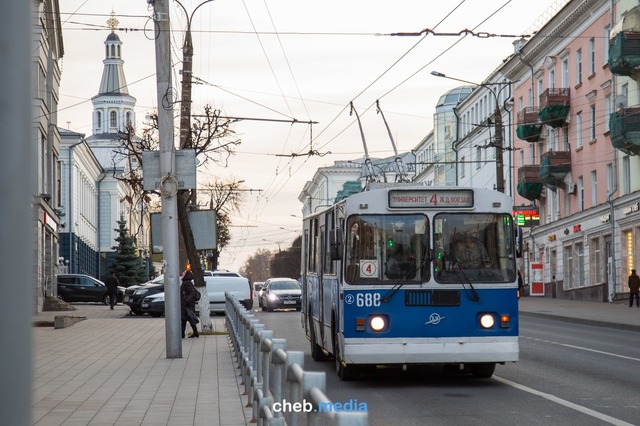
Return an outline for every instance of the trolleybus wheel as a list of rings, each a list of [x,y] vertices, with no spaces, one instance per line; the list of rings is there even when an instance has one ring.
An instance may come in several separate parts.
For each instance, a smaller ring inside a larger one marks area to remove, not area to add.
[[[321,346],[316,343],[314,328],[313,320],[311,311],[309,309],[309,322],[310,336],[311,354],[313,361],[323,361],[327,360],[327,357]]]
[[[344,364],[341,357],[340,352],[339,345],[337,337],[337,333],[334,331],[333,337],[334,353],[335,364],[336,368],[336,372],[339,378],[344,381],[350,381],[355,379],[358,375],[358,366],[351,364]]]
[[[471,373],[474,377],[481,378],[490,378],[494,373],[496,365],[495,363],[480,363],[471,365]]]

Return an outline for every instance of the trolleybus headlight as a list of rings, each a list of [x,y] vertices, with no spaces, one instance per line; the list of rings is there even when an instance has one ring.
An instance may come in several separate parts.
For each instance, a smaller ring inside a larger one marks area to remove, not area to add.
[[[486,313],[481,315],[479,321],[481,326],[486,329],[492,328],[495,324],[495,320],[493,316],[493,315]]]
[[[370,317],[369,322],[370,327],[374,331],[379,332],[383,330],[387,327],[387,322],[385,318],[384,317],[379,315],[377,315]]]

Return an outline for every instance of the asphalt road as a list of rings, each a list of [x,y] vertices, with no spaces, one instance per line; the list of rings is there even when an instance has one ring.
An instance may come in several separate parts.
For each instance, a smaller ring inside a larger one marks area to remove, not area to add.
[[[327,375],[327,395],[334,402],[358,401],[367,405],[370,425],[526,425],[568,425],[639,424],[640,392],[638,388],[640,381],[640,333],[537,318],[520,317],[520,362],[498,367],[492,379],[478,379],[465,375],[444,374],[440,369],[412,370],[405,371],[395,368],[383,369],[352,382],[341,382],[335,373],[333,362],[314,362],[309,355],[309,344],[300,325],[300,313],[293,311],[277,311],[270,313],[255,312],[266,329],[274,330],[275,337],[287,339],[287,350],[305,351],[305,371],[324,371]]]

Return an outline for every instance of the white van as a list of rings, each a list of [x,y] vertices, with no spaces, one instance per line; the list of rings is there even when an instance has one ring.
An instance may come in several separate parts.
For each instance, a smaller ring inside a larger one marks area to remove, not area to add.
[[[240,276],[204,276],[205,282],[210,304],[210,312],[223,313],[225,310],[225,293],[228,292],[234,295],[247,310],[251,310],[253,306],[252,292],[248,279]]]

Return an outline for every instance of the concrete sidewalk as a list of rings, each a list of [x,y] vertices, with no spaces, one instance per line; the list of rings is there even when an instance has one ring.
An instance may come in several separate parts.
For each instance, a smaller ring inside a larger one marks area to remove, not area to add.
[[[629,330],[640,331],[640,308],[634,306],[630,308],[627,300],[615,301],[611,303],[604,303],[563,299],[556,299],[544,297],[529,296],[519,299],[519,309],[521,316],[533,316],[550,318],[598,326]]]
[[[40,326],[33,328],[34,341],[32,423],[39,426],[70,425],[247,425],[251,419],[251,409],[245,407],[247,399],[243,392],[227,335],[202,335],[198,338],[183,339],[182,359],[167,359],[164,318],[128,316],[129,308],[118,304],[112,312],[107,305],[73,304],[77,311],[45,312],[33,318],[34,323],[42,324],[53,320],[54,316],[78,316],[87,318],[68,327],[57,329]],[[225,332],[224,317],[213,316],[214,331]]]
[[[129,308],[120,304],[112,312],[107,306],[91,304],[73,304],[77,311],[45,312],[33,318],[34,323],[53,323],[54,316],[78,316],[87,318],[66,328],[34,327],[33,424],[39,426],[72,425],[204,425],[248,425],[251,419],[251,409],[245,407],[248,398],[244,395],[227,335],[202,335],[197,339],[183,339],[183,359],[166,359],[164,318],[128,316]],[[601,303],[534,297],[522,297],[519,302],[521,316],[545,317],[600,326],[640,331],[640,308],[628,308],[628,301]],[[214,331],[225,332],[224,317],[213,316]]]

